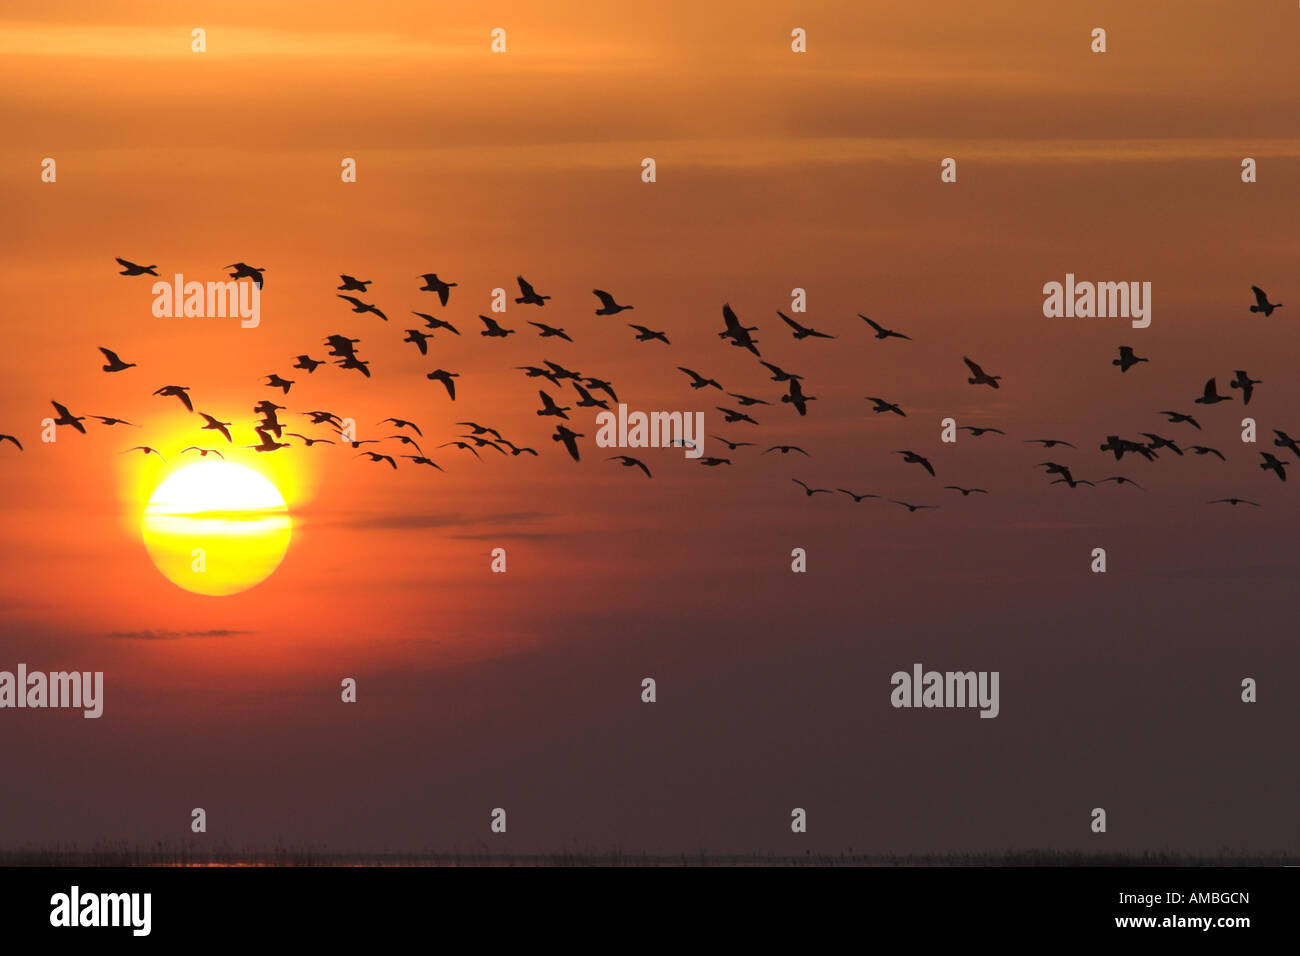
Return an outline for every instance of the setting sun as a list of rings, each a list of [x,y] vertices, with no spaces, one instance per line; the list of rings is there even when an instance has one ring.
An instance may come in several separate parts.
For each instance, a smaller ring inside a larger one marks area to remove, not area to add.
[[[144,542],[155,565],[170,581],[191,592],[212,595],[227,595],[247,590],[269,577],[283,560],[291,537],[291,520],[283,496],[267,478],[248,468],[233,463],[203,461],[175,471],[155,489],[145,509],[141,525]]]

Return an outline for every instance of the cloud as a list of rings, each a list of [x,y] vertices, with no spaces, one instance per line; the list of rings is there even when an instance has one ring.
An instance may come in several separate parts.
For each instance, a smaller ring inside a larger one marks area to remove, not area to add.
[[[513,512],[476,516],[448,513],[400,513],[359,515],[320,522],[330,525],[369,529],[398,530],[419,530],[433,528],[450,528],[502,524],[529,523],[552,517],[548,512]]]
[[[185,638],[220,638],[254,633],[254,631],[229,629],[191,630],[184,631],[143,629],[145,630],[111,632],[105,636],[111,638],[137,640],[173,640]]]

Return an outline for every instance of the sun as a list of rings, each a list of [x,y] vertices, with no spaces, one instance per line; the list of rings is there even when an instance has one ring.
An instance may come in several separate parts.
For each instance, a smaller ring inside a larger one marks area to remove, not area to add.
[[[270,480],[249,468],[230,462],[204,461],[176,470],[157,486],[146,505],[142,519],[142,536],[150,557],[161,572],[181,588],[205,595],[227,595],[242,592],[262,582],[278,568],[289,546],[292,522],[284,498]]]

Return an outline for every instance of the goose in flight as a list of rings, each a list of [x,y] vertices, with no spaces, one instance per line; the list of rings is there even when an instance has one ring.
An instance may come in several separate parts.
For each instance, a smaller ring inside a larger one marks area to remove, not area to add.
[[[1245,504],[1257,507],[1261,507],[1256,503],[1246,499],[1232,497],[1227,498],[1210,500],[1208,503],[1228,503],[1234,506],[1241,504]]]
[[[711,386],[720,390],[724,390],[720,383],[714,379],[705,377],[693,370],[685,367],[677,366],[678,369],[688,375],[692,380],[689,386],[693,389],[700,389]]]
[[[87,433],[85,427],[81,424],[85,419],[86,416],[73,416],[67,407],[51,399],[51,403],[58,413],[58,417],[54,421],[55,426],[71,426],[83,434]]]
[[[729,451],[733,451],[740,447],[754,446],[755,443],[749,442],[732,442],[720,436],[710,435],[709,437],[721,442],[727,446]]]
[[[802,376],[787,372],[772,363],[760,360],[760,364],[764,365],[773,375],[771,380],[775,382],[781,382],[802,379]]]
[[[123,362],[115,352],[109,349],[102,347],[98,347],[107,362],[102,367],[102,371],[110,373],[119,372],[131,367],[136,367],[136,363],[129,363]]]
[[[305,354],[301,354],[296,357],[296,360],[292,367],[306,371],[310,374],[314,372],[315,368],[326,363],[324,361],[316,360]]]
[[[1150,440],[1147,447],[1153,451],[1162,448],[1168,448],[1180,457],[1185,453],[1172,441],[1152,433],[1141,433]]]
[[[1212,377],[1206,382],[1202,396],[1194,400],[1196,404],[1203,404],[1210,405],[1225,401],[1232,401],[1231,396],[1222,396],[1217,393],[1216,386],[1216,380]]]
[[[1282,303],[1270,303],[1265,292],[1257,286],[1252,285],[1251,288],[1257,303],[1249,308],[1252,313],[1263,313],[1266,317],[1271,315],[1274,310],[1282,306]]]
[[[356,291],[364,293],[368,291],[367,287],[374,280],[360,280],[346,274],[339,274],[342,284],[336,288],[340,291]]]
[[[1159,413],[1167,416],[1170,423],[1188,423],[1198,430],[1201,430],[1201,426],[1193,416],[1173,411],[1164,410]]]
[[[777,309],[778,316],[793,330],[793,337],[797,340],[802,340],[809,337],[816,337],[830,339],[836,338],[835,336],[823,333],[809,327],[805,327],[792,319]]]
[[[442,369],[438,369],[427,374],[426,378],[432,380],[441,382],[445,387],[451,400],[455,401],[455,384],[454,379],[459,377],[459,373],[454,373]]]
[[[396,440],[405,445],[409,445],[415,448],[417,454],[423,454],[422,450],[416,440],[404,434],[395,434],[384,437],[387,439]]]
[[[506,454],[505,450],[498,445],[497,442],[474,435],[460,435],[459,438],[471,441],[479,448],[486,447],[490,447],[495,450],[504,455]],[[389,436],[393,438],[398,436]]]
[[[789,393],[781,398],[781,402],[792,404],[795,408],[800,416],[806,415],[806,402],[816,400],[816,396],[809,396],[804,394],[799,381],[795,379],[791,379],[788,384]]]
[[[1275,429],[1274,433],[1276,437],[1273,444],[1278,447],[1290,448],[1297,458],[1300,458],[1300,444],[1284,431]]]
[[[119,453],[124,454],[134,451],[140,451],[147,455],[152,454],[156,455],[166,463],[165,457],[153,447],[143,445],[139,446],[134,446]]]
[[[193,411],[193,406],[190,398],[188,394],[189,387],[183,386],[168,385],[158,389],[152,394],[156,396],[170,396],[178,398],[188,411]]]
[[[493,435],[498,440],[503,440],[499,430],[470,421],[461,421],[454,424],[470,428],[473,435],[478,436],[489,434]],[[394,418],[387,421],[396,421]]]
[[[334,440],[308,437],[299,433],[291,433],[285,433],[291,437],[296,437],[302,440],[308,449],[318,443],[334,444]]]
[[[552,438],[553,441],[563,442],[568,452],[574,461],[580,461],[580,457],[576,439],[580,437],[584,437],[584,433],[577,433],[572,431],[562,424],[556,426],[556,431]]]
[[[120,424],[135,427],[141,427],[124,419],[108,416],[90,415],[88,417],[99,421],[102,425],[111,426]]]
[[[572,386],[577,392],[580,398],[577,403],[577,407],[597,407],[603,409],[608,410],[610,406],[608,402],[594,397],[579,383],[573,380]]]
[[[422,355],[428,355],[428,348],[427,341],[433,337],[417,329],[405,329],[406,335],[402,341],[411,343],[416,345]]]
[[[1048,439],[1034,439],[1024,440],[1025,443],[1035,443],[1040,444],[1045,448],[1050,448],[1058,446],[1068,447],[1072,449],[1077,449],[1077,446],[1064,440]]]
[[[395,471],[397,467],[395,460],[392,456],[376,452],[365,451],[354,457],[368,457],[371,462],[387,462]]]
[[[439,298],[441,305],[445,307],[449,299],[450,288],[457,287],[457,283],[449,283],[442,280],[434,273],[427,273],[419,276],[425,283],[419,291],[430,291],[435,293]]]
[[[610,293],[599,289],[593,289],[593,293],[601,302],[601,308],[597,309],[595,314],[601,316],[613,315],[625,310],[633,309],[633,306],[627,306],[618,304]]]
[[[336,360],[334,364],[344,369],[354,369],[360,371],[365,377],[370,378],[371,374],[368,368],[369,360],[360,360],[354,355],[349,355],[348,357]]]
[[[558,364],[544,359],[544,364],[549,367],[557,378],[565,378],[579,380],[583,377],[582,374],[576,371],[571,371]]]
[[[1199,445],[1192,445],[1189,449],[1198,456],[1203,456],[1212,454],[1220,458],[1221,460],[1226,461],[1225,456],[1218,450],[1211,447]]]
[[[118,274],[126,276],[136,276],[145,274],[149,274],[155,276],[159,276],[156,265],[143,266],[119,257],[115,257],[116,260],[124,269]]]
[[[201,426],[201,430],[213,430],[218,432],[226,438],[228,443],[232,443],[231,435],[227,428],[233,423],[220,421],[209,414],[200,412],[199,415],[205,420],[205,424]],[[274,410],[270,413],[274,416]]]
[[[290,390],[291,386],[296,383],[292,380],[286,380],[274,373],[266,376],[267,382],[267,386],[273,388],[280,388],[286,395]]]
[[[874,330],[876,338],[882,340],[889,338],[894,337],[910,341],[910,337],[906,335],[884,327],[867,317],[860,314],[857,316],[867,323]]]
[[[1265,460],[1258,466],[1264,470],[1272,470],[1281,481],[1286,481],[1285,463],[1274,456],[1270,453],[1264,452],[1260,452],[1260,454]]]
[[[269,431],[261,427],[255,427],[254,431],[259,435],[261,440],[259,444],[250,446],[244,446],[260,453],[276,451],[278,449],[290,447],[290,443],[285,443],[279,442],[274,439]]]
[[[756,356],[761,356],[756,347],[757,340],[752,338],[749,333],[757,330],[757,327],[747,327],[743,326],[729,304],[724,304],[723,309],[725,328],[723,332],[718,333],[720,338],[729,339],[733,346],[745,348]]]
[[[353,306],[352,311],[357,314],[372,313],[376,315],[386,322],[389,318],[376,305],[367,303],[355,297],[348,295],[338,295],[338,297],[347,301]]]
[[[400,457],[412,460],[417,465],[424,465],[431,466],[440,471],[445,471],[440,466],[426,456],[420,455],[401,455]]]
[[[665,333],[661,331],[656,331],[644,326],[630,323],[627,325],[638,332],[636,339],[638,341],[646,341],[659,340],[667,344],[671,344]]]
[[[751,417],[741,412],[718,406],[717,405],[716,409],[724,414],[724,421],[728,424],[740,422],[742,421],[757,425],[759,423]]]
[[[605,380],[588,376],[585,383],[585,388],[604,391],[609,396],[611,400],[617,403],[619,400],[610,382]]]
[[[495,337],[506,338],[509,334],[513,334],[518,330],[504,328],[497,323],[494,319],[480,314],[478,317],[485,324],[485,329],[480,332],[480,335],[484,337]]]
[[[328,354],[345,358],[355,354],[355,344],[359,344],[360,339],[349,338],[338,334],[327,336],[324,342],[329,348]]]
[[[836,490],[850,496],[856,504],[866,498],[879,498],[880,495],[865,493],[867,494],[857,494],[844,488],[837,488]]]
[[[1051,482],[1051,484],[1065,483],[1071,490],[1081,485],[1086,485],[1094,488],[1094,482],[1082,479],[1074,479],[1071,475],[1068,474]]]
[[[414,423],[410,421],[393,417],[389,417],[378,422],[375,424],[393,424],[395,428],[409,428],[414,431],[417,435],[423,436],[421,429]],[[456,423],[468,425],[473,423]]]
[[[529,321],[528,323],[539,329],[539,337],[543,338],[554,337],[558,337],[569,342],[574,342],[564,329],[555,327],[542,323]]]
[[[906,463],[913,463],[921,465],[931,476],[935,476],[935,471],[930,461],[924,457],[910,450],[900,450],[895,453],[902,455]]]
[[[917,505],[898,500],[890,499],[891,503],[895,503],[907,508],[911,514],[919,510],[930,508],[937,508],[940,506],[934,505]]]
[[[1128,478],[1123,476],[1111,476],[1106,478],[1100,479],[1098,483],[1103,483],[1113,481],[1119,485],[1130,485],[1140,490],[1147,490],[1142,486]]]
[[[1007,434],[1003,430],[993,427],[965,426],[959,426],[957,430],[965,430],[970,431],[973,437],[979,437],[987,433],[991,433],[1003,435]]]
[[[640,460],[634,457],[626,455],[615,455],[605,460],[617,460],[625,467],[639,467],[645,474],[648,478],[652,476],[650,471],[646,465]]]
[[[874,405],[873,410],[876,414],[890,412],[906,418],[906,414],[898,404],[889,402],[882,398],[871,396],[864,396],[865,400],[871,401]]]
[[[800,447],[791,445],[773,445],[761,453],[764,455],[773,451],[778,451],[784,455],[793,451],[805,455],[805,457],[811,457],[805,450]]]
[[[189,446],[181,450],[182,455],[190,451],[195,451],[199,453],[201,457],[205,458],[209,455],[215,455],[224,461],[224,456],[219,450],[215,449],[205,448],[197,446]]]
[[[699,459],[699,463],[703,466],[708,467],[716,467],[725,464],[730,466],[732,463],[729,458],[721,457],[706,456]]]
[[[21,443],[15,436],[4,434],[0,434],[0,445],[2,445],[6,440],[11,442],[21,451],[24,449]]]
[[[1150,362],[1148,358],[1140,357],[1136,356],[1130,346],[1119,346],[1119,357],[1113,360],[1111,364],[1119,367],[1122,373],[1127,371],[1136,364],[1144,362]]]
[[[469,451],[474,454],[476,458],[482,458],[474,446],[465,441],[451,441],[440,445],[439,448],[448,447],[455,447],[460,449]]]
[[[1248,405],[1253,394],[1254,386],[1262,383],[1261,380],[1256,380],[1251,378],[1245,370],[1235,370],[1235,377],[1230,383],[1230,388],[1237,388],[1242,389],[1243,405]]]
[[[944,489],[958,490],[964,498],[974,493],[988,494],[989,493],[986,489],[978,488],[966,488],[961,486],[951,485],[946,485]]]
[[[412,310],[412,314],[416,315],[424,320],[428,328],[436,330],[442,328],[446,329],[456,335],[460,335],[458,329],[451,323],[428,314]]]
[[[973,377],[968,379],[968,383],[974,385],[979,385],[984,384],[996,389],[999,388],[998,382],[1002,376],[998,375],[989,375],[976,363],[972,361],[967,357],[963,357],[963,361],[967,365],[971,372]]]
[[[807,497],[811,497],[818,493],[825,493],[830,494],[834,493],[830,489],[812,488],[797,478],[792,478],[792,481],[800,486],[804,491]]]
[[[560,383],[557,375],[553,372],[549,370],[533,366],[514,367],[525,372],[527,377],[532,378],[539,377],[543,377],[547,379],[554,385],[558,387]]]
[[[508,447],[512,456],[518,456],[524,453],[530,454],[537,458],[538,452],[534,449],[530,447],[523,447],[517,446],[508,440],[503,439],[499,439],[500,443]]]
[[[254,267],[242,262],[238,262],[222,267],[235,270],[229,274],[230,278],[237,281],[242,278],[248,278],[252,279],[257,288],[261,290],[263,286],[263,275],[265,268]]]
[[[1048,474],[1057,474],[1068,480],[1073,481],[1069,467],[1055,462],[1048,461],[1039,463],[1038,467],[1044,467]]]
[[[515,299],[516,304],[530,304],[542,307],[551,296],[537,294],[532,285],[521,276],[517,276],[517,282],[521,292],[521,296]]]
[[[334,413],[321,410],[314,410],[299,413],[312,419],[311,424],[315,425],[326,424],[330,424],[340,428],[342,423],[341,417]]]
[[[567,406],[561,407],[556,404],[549,394],[539,389],[538,394],[541,399],[544,407],[535,413],[539,416],[556,416],[567,420],[568,416],[564,413],[571,408]]]
[[[738,393],[731,393],[727,392],[728,396],[736,399],[742,407],[751,407],[755,405],[770,405],[770,402],[748,396]]]

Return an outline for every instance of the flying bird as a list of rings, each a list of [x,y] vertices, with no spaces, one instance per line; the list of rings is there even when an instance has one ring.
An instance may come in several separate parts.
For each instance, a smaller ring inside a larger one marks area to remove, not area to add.
[[[874,494],[857,494],[846,489],[838,488],[836,490],[850,496],[856,504],[866,498],[878,498],[881,496]]]
[[[306,371],[310,374],[314,372],[315,368],[326,363],[323,361],[315,360],[305,354],[301,354],[296,357],[296,361],[292,367]]]
[[[233,423],[220,421],[208,414],[200,412],[199,415],[205,420],[205,424],[200,428],[203,430],[213,430],[219,432],[227,439],[228,443],[232,442],[231,436],[228,427]]]
[[[448,302],[450,289],[457,286],[457,283],[449,283],[439,279],[438,274],[428,273],[420,276],[425,282],[419,291],[431,291],[438,295],[441,305],[445,307]]]
[[[537,458],[538,454],[537,451],[530,447],[523,447],[517,446],[508,440],[500,439],[501,444],[507,446],[514,457],[527,452]]]
[[[181,454],[191,451],[197,451],[203,459],[212,454],[224,460],[224,455],[217,449],[202,448],[198,446],[189,446],[181,450]]]
[[[1003,430],[993,427],[965,426],[959,426],[957,430],[965,430],[970,431],[973,437],[979,437],[987,433],[991,433],[1003,435],[1007,434]]]
[[[787,372],[772,363],[760,360],[760,364],[764,365],[773,375],[771,380],[775,382],[779,382],[802,379],[802,376]]]
[[[958,490],[964,498],[974,493],[978,493],[989,494],[987,490],[980,488],[966,488],[961,486],[951,485],[946,485],[944,489]]]
[[[109,349],[102,347],[98,347],[106,360],[106,364],[102,366],[102,371],[111,373],[119,372],[131,367],[136,367],[136,363],[129,363],[123,362],[115,352]]]
[[[1257,303],[1249,308],[1252,313],[1263,313],[1266,317],[1271,315],[1274,310],[1282,306],[1282,303],[1270,303],[1265,292],[1257,286],[1252,285],[1251,288]]]
[[[585,387],[589,389],[594,389],[603,391],[615,402],[619,401],[611,383],[605,380],[588,376],[586,380]]]
[[[391,423],[397,428],[409,428],[422,437],[423,437],[421,429],[413,422],[397,418],[391,417],[382,420],[375,424],[386,424]],[[471,424],[469,423],[456,423],[459,424]]]
[[[561,407],[556,404],[549,394],[539,389],[538,394],[541,399],[544,407],[535,413],[539,416],[556,416],[567,420],[568,416],[564,413],[571,408],[567,406]]]
[[[732,463],[730,458],[706,456],[699,459],[699,464],[708,467],[716,467],[725,464],[730,466]]]
[[[141,445],[143,446],[134,446],[119,453],[124,454],[138,450],[143,452],[146,456],[150,454],[157,455],[165,464],[166,460],[154,447]]]
[[[1193,416],[1173,411],[1160,411],[1160,414],[1166,415],[1170,423],[1189,423],[1198,430],[1201,430],[1201,426]]]
[[[552,371],[533,366],[525,366],[521,367],[516,367],[516,369],[525,371],[527,377],[543,377],[551,381],[554,386],[559,386],[559,378]]]
[[[572,431],[563,425],[557,425],[555,434],[551,436],[553,441],[563,442],[571,457],[576,461],[580,460],[579,452],[576,439],[580,437],[584,437],[583,433],[577,433]]]
[[[392,456],[376,452],[365,451],[354,457],[368,457],[371,462],[387,462],[395,471],[397,467],[396,463]]]
[[[267,386],[273,388],[280,388],[286,395],[290,390],[291,386],[296,383],[292,380],[286,380],[274,373],[266,376],[267,382]]]
[[[808,396],[803,393],[799,380],[791,379],[788,383],[788,394],[781,398],[781,402],[792,404],[800,416],[806,415],[806,402],[816,400],[816,396]]]
[[[415,464],[431,466],[440,471],[445,471],[442,468],[429,458],[422,455],[401,455],[400,457],[406,458],[412,460]]]
[[[807,457],[811,457],[805,450],[800,447],[791,445],[774,445],[765,450],[762,454],[766,454],[773,451],[778,451],[785,455],[792,451],[800,453]]]
[[[358,291],[363,293],[367,292],[367,287],[374,280],[359,280],[347,274],[341,274],[340,277],[342,284],[336,288],[341,291]]]
[[[73,427],[82,434],[86,434],[86,429],[81,423],[87,416],[73,416],[69,410],[62,404],[52,400],[51,403],[58,413],[58,417],[54,421],[55,426],[69,426]]]
[[[596,407],[608,410],[610,405],[607,401],[595,398],[579,383],[573,380],[572,385],[579,395],[580,400],[577,403],[577,407]]]
[[[1274,433],[1276,437],[1273,444],[1278,447],[1290,448],[1297,458],[1300,458],[1300,444],[1284,431],[1275,429]]]
[[[1264,452],[1260,452],[1260,454],[1265,460],[1258,466],[1264,470],[1272,470],[1281,481],[1286,481],[1285,463],[1278,459],[1270,453]]]
[[[723,312],[725,327],[724,331],[718,334],[720,338],[730,339],[732,346],[745,348],[756,356],[760,355],[756,347],[757,340],[752,338],[748,333],[757,331],[757,327],[744,327],[728,303],[723,305]]]
[[[1185,453],[1172,441],[1152,433],[1141,433],[1150,440],[1147,447],[1153,450],[1157,450],[1161,448],[1168,448],[1180,457]]]
[[[1111,364],[1119,367],[1122,373],[1128,371],[1128,369],[1139,363],[1145,362],[1149,362],[1149,358],[1137,357],[1130,346],[1119,346],[1119,357],[1113,360]]]
[[[748,442],[732,442],[720,436],[710,435],[714,439],[721,442],[727,446],[729,451],[733,451],[740,447],[745,447],[752,446],[756,443]]]
[[[786,315],[777,309],[778,316],[793,330],[793,336],[796,340],[800,340],[810,337],[816,337],[830,339],[835,338],[835,336],[819,332],[811,328],[803,326]]]
[[[896,452],[904,457],[905,463],[913,463],[921,465],[931,476],[935,476],[935,471],[930,461],[923,456],[909,450],[901,450]]]
[[[334,440],[308,437],[299,433],[285,433],[291,437],[299,437],[309,449],[313,445],[319,443],[335,444]]]
[[[1237,388],[1242,389],[1243,405],[1248,405],[1253,394],[1254,386],[1262,383],[1261,380],[1256,380],[1251,378],[1245,370],[1235,370],[1235,377],[1230,383],[1230,388]]]
[[[796,478],[792,478],[792,481],[802,487],[807,497],[811,497],[817,493],[825,493],[830,494],[834,493],[830,489],[812,488],[807,485],[802,481]]]
[[[269,431],[263,428],[257,427],[253,430],[260,436],[261,440],[259,444],[251,446],[244,446],[260,453],[276,451],[281,448],[291,447],[289,443],[277,442],[272,436]]]
[[[647,466],[640,460],[634,457],[626,455],[616,455],[605,460],[619,460],[624,467],[638,467],[645,473],[647,477],[652,477],[651,473]]]
[[[1103,483],[1113,481],[1120,485],[1130,485],[1140,490],[1147,490],[1142,486],[1128,478],[1123,476],[1112,476],[1106,478],[1100,479],[1098,483]]]
[[[338,295],[338,297],[347,301],[352,304],[354,313],[362,314],[367,313],[373,313],[385,321],[388,321],[388,317],[376,305],[372,304],[366,303],[355,297],[348,295]]]
[[[555,327],[542,323],[529,321],[528,323],[539,329],[539,337],[543,338],[554,337],[559,337],[570,342],[574,341],[569,336],[564,329]]]
[[[1211,377],[1206,383],[1202,396],[1194,400],[1197,404],[1213,405],[1220,402],[1232,400],[1230,396],[1222,396],[1217,393],[1215,378]]]
[[[1211,500],[1206,503],[1228,503],[1234,506],[1241,504],[1245,504],[1257,507],[1261,506],[1250,500],[1232,497],[1228,498]]]
[[[481,460],[481,457],[475,447],[467,442],[463,441],[452,441],[440,445],[437,447],[456,447],[460,449],[469,451]]]
[[[751,407],[755,405],[770,405],[770,402],[748,396],[738,393],[731,393],[726,393],[731,397],[736,398],[742,407]]]
[[[435,330],[440,328],[444,328],[459,336],[460,334],[457,328],[451,323],[428,314],[412,310],[412,314],[416,315],[424,320],[427,327]]]
[[[1066,441],[1053,439],[1041,439],[1035,439],[1025,440],[1025,443],[1036,443],[1040,444],[1045,448],[1050,448],[1058,446],[1058,445],[1076,449],[1076,446]]]
[[[757,425],[758,422],[746,414],[730,409],[718,406],[716,409],[724,414],[724,421],[729,424],[743,421]]]
[[[890,499],[891,502],[905,507],[912,513],[922,509],[933,508],[937,508],[940,506],[934,505],[917,505],[898,500]]]
[[[886,328],[865,316],[858,314],[859,317],[874,329],[876,338],[882,340],[889,338],[894,337],[910,341],[910,337],[901,333]]]
[[[1192,445],[1189,449],[1199,456],[1203,456],[1212,454],[1220,458],[1221,460],[1226,461],[1226,459],[1220,451],[1211,447],[1199,445]]]
[[[881,413],[891,412],[905,418],[906,414],[898,404],[889,402],[882,398],[871,396],[865,396],[865,399],[874,403],[873,412],[878,414]]]
[[[0,434],[0,444],[7,440],[11,442],[21,451],[24,449],[21,443],[15,436],[4,434]]]
[[[188,411],[193,411],[193,406],[190,398],[188,394],[189,387],[185,386],[179,386],[169,385],[156,390],[152,395],[159,396],[172,396],[178,398]]]
[[[664,332],[652,330],[644,326],[628,323],[629,327],[639,332],[635,339],[638,341],[646,341],[659,340],[667,344],[671,344],[669,340]]]
[[[432,380],[441,382],[445,387],[451,400],[455,401],[455,386],[454,379],[459,377],[459,373],[453,373],[442,369],[438,369],[427,374],[426,378]]]
[[[242,278],[249,278],[253,280],[257,288],[261,290],[263,286],[263,273],[265,268],[252,267],[242,262],[238,262],[224,267],[225,268],[235,270],[229,274],[231,279],[238,280]]]
[[[123,266],[123,270],[118,274],[126,276],[136,276],[145,274],[149,274],[155,276],[159,276],[156,270],[156,265],[143,266],[119,257],[115,257],[116,261]]]
[[[486,327],[479,334],[484,337],[495,337],[506,338],[509,334],[513,334],[518,330],[504,328],[497,323],[494,319],[480,314],[479,317]]]
[[[86,417],[95,419],[105,426],[111,426],[120,424],[135,427],[141,427],[126,420],[109,416],[90,415]]]
[[[503,440],[499,430],[470,421],[462,421],[454,423],[471,429],[473,435],[477,436],[487,434],[491,434],[498,440]],[[396,418],[387,420],[397,422]],[[399,423],[398,427],[402,427]]]
[[[595,314],[602,316],[613,315],[625,310],[633,309],[633,306],[627,306],[618,304],[610,293],[604,291],[599,289],[594,289],[592,294],[596,295],[601,302],[601,308],[597,309]]]
[[[968,383],[974,385],[979,385],[984,384],[996,389],[999,388],[998,382],[1002,376],[998,375],[991,376],[984,372],[980,366],[966,357],[963,357],[963,361],[967,365],[971,372],[973,377],[968,379]]]
[[[515,299],[516,304],[531,304],[541,307],[545,305],[545,301],[551,298],[549,295],[545,296],[537,294],[532,285],[519,275],[516,280],[519,286],[522,296]]]
[[[428,350],[427,341],[433,337],[416,329],[405,329],[406,335],[402,341],[411,343],[416,345],[422,355],[428,355]]]
[[[690,387],[694,389],[700,389],[711,386],[720,390],[724,390],[720,383],[714,379],[705,377],[693,370],[685,367],[677,366],[678,369],[686,374],[692,379]]]

